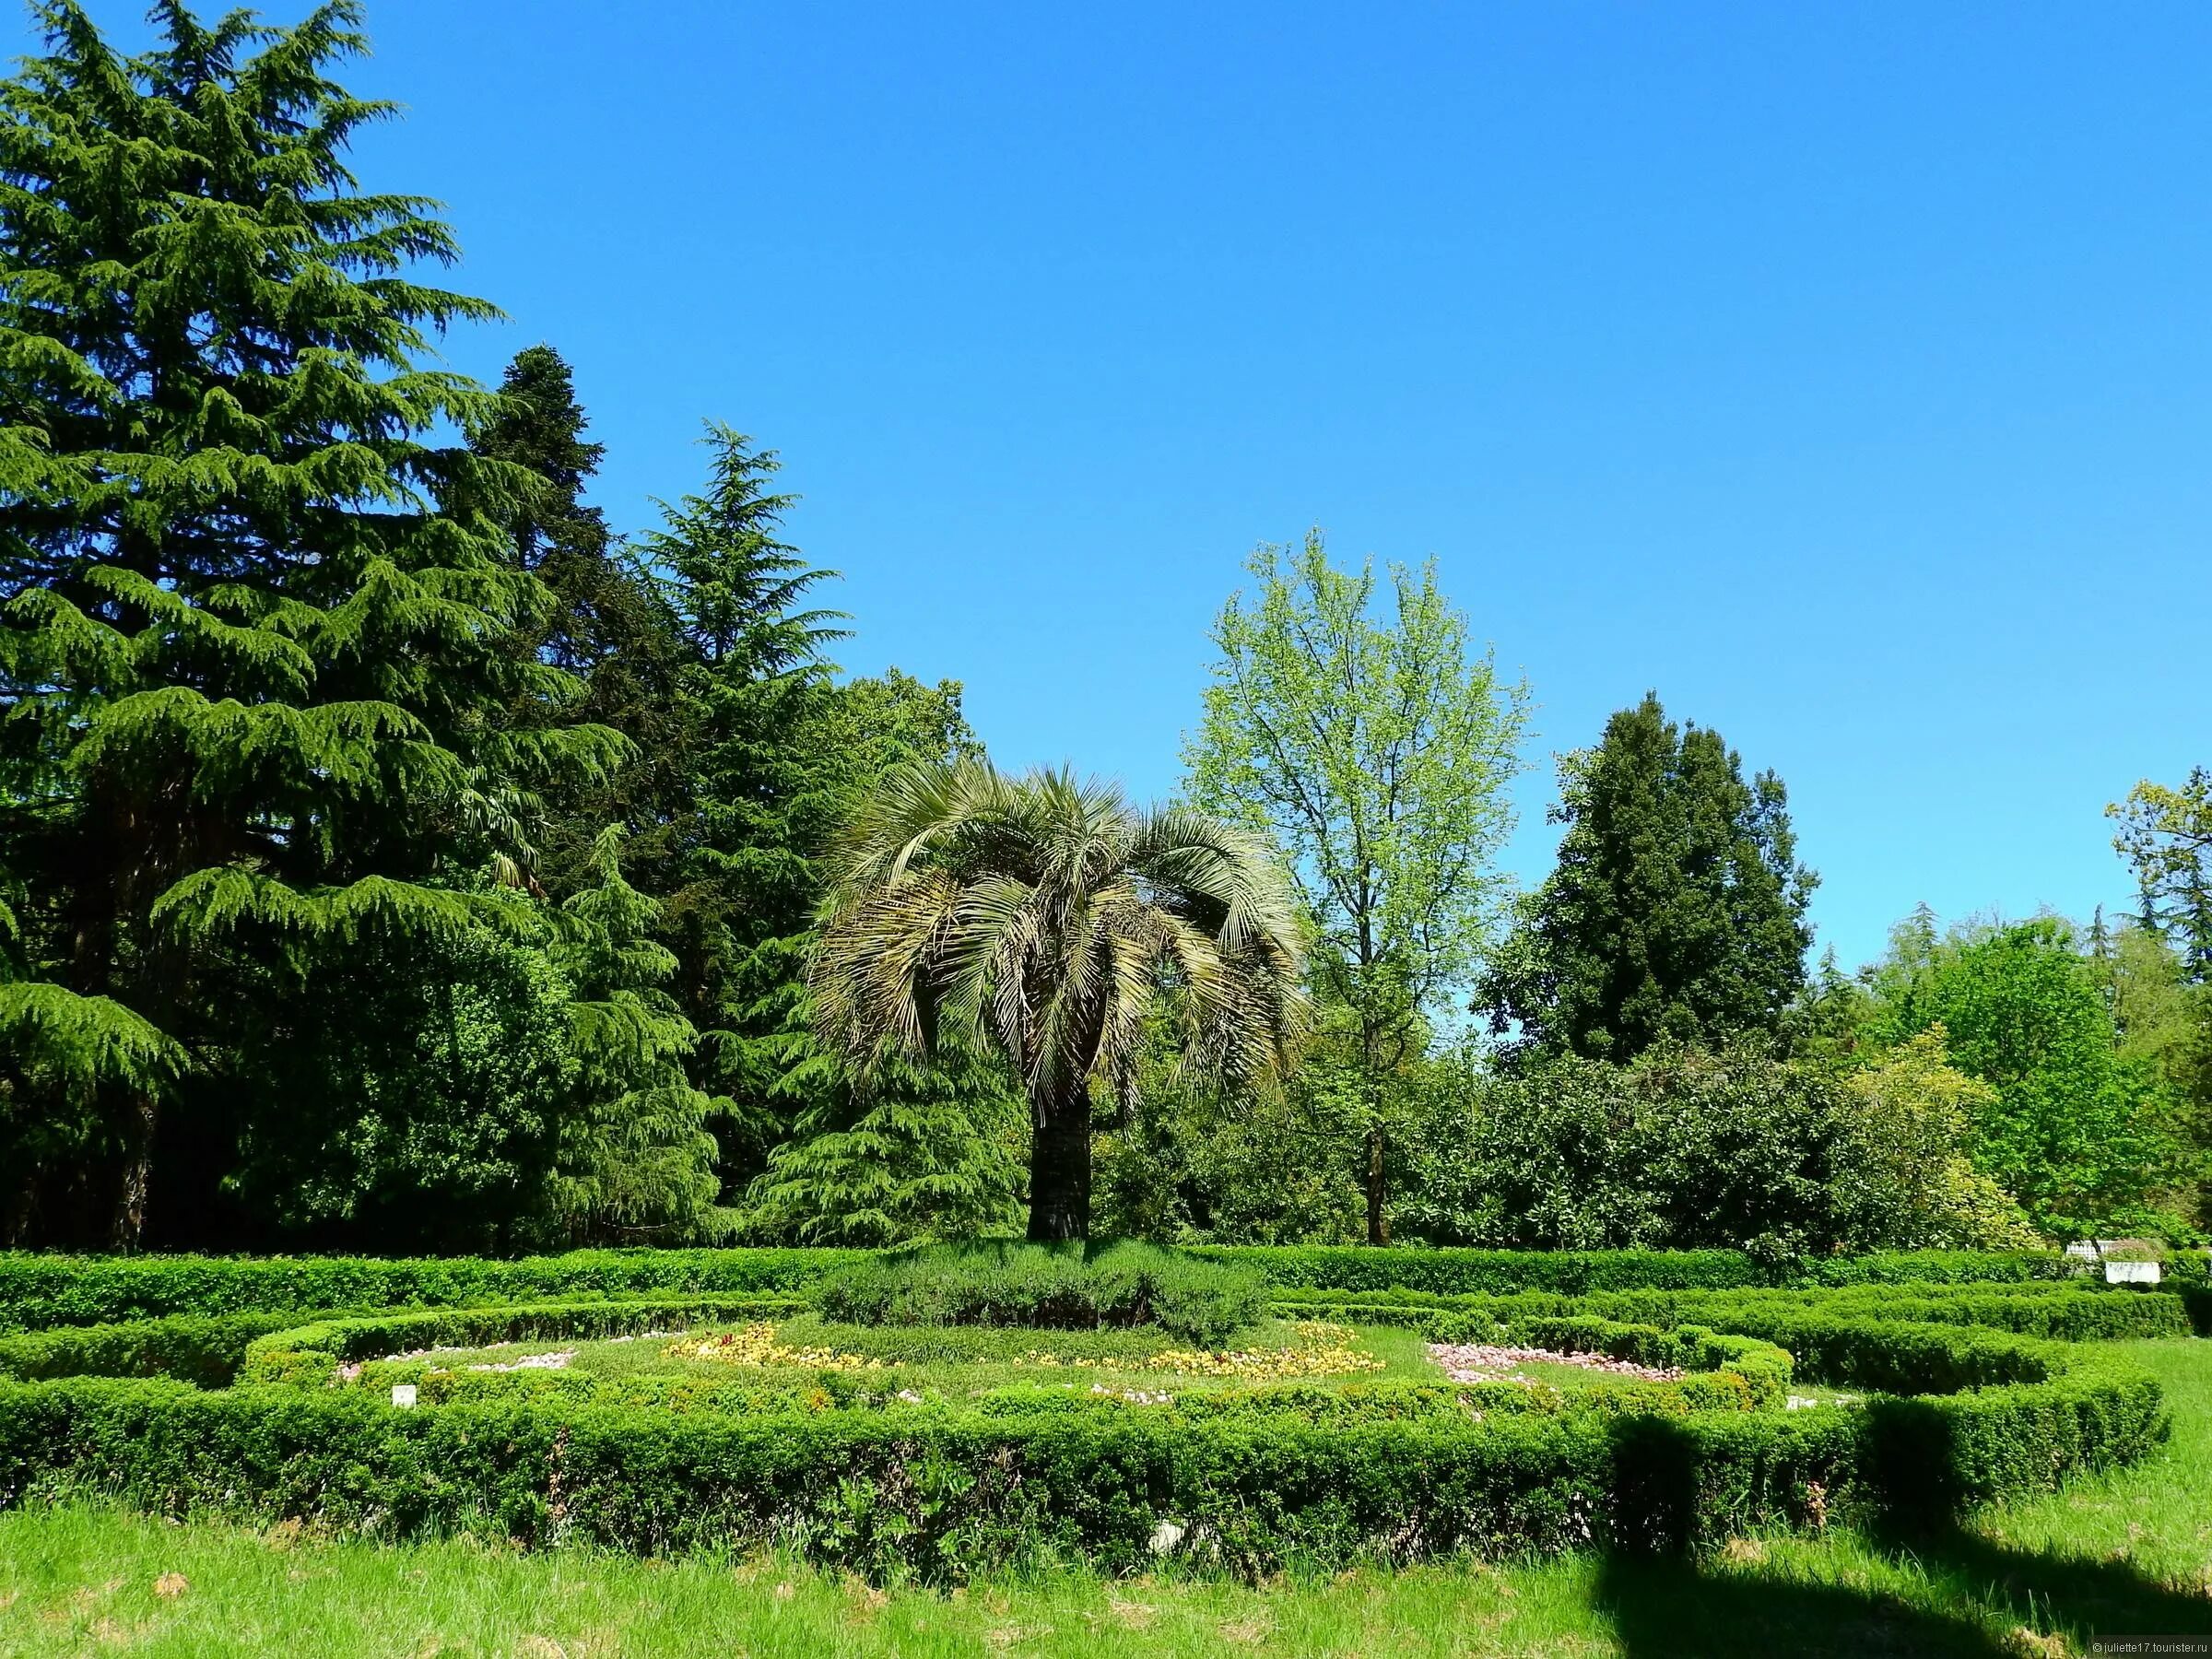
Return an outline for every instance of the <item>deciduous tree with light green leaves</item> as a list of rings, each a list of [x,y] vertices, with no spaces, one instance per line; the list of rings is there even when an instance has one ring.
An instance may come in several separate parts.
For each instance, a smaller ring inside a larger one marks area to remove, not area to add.
[[[2212,983],[2212,771],[2199,766],[2176,788],[2144,780],[2123,801],[2107,807],[2107,814],[2122,825],[2113,845],[2135,867],[2142,903],[2141,925],[2173,941],[2193,981]]]
[[[1502,679],[1488,648],[1477,648],[1467,619],[1441,592],[1435,567],[1342,570],[1332,565],[1318,530],[1296,547],[1261,547],[1248,565],[1257,588],[1231,596],[1212,629],[1217,657],[1199,729],[1185,744],[1190,795],[1199,807],[1269,836],[1287,854],[1312,929],[1311,973],[1323,1021],[1341,1028],[1360,1077],[1364,1189],[1371,1242],[1388,1241],[1388,1076],[1419,1054],[1480,959],[1509,889],[1495,859],[1514,822],[1509,794],[1530,704],[1525,685]]]

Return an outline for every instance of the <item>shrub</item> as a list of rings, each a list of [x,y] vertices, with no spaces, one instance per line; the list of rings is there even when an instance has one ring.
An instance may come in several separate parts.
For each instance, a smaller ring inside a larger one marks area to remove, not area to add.
[[[279,1330],[248,1344],[240,1371],[246,1382],[326,1382],[341,1362],[379,1358],[411,1348],[483,1346],[489,1343],[573,1337],[589,1340],[638,1334],[661,1326],[786,1315],[802,1310],[805,1304],[789,1298],[710,1298],[690,1297],[530,1304],[472,1310],[444,1310],[330,1318]]]
[[[351,1257],[81,1256],[0,1253],[0,1330],[105,1323],[178,1314],[222,1314],[260,1311],[300,1313],[414,1306],[477,1306],[500,1302],[661,1293],[743,1295],[794,1292],[854,1258],[852,1252],[832,1249],[586,1250],[516,1260],[462,1258],[382,1259]]]
[[[2082,1266],[2053,1252],[1915,1252],[1770,1260],[1735,1250],[1553,1252],[1459,1248],[1327,1246],[1195,1246],[1186,1254],[1252,1268],[1275,1287],[1499,1294],[1540,1291],[1569,1295],[1627,1289],[1727,1289],[1781,1285],[1844,1286],[1862,1284],[2012,1283],[2079,1278]]]
[[[536,1372],[423,1380],[420,1406],[397,1410],[367,1386],[406,1364],[378,1358],[421,1347],[629,1334],[700,1320],[769,1317],[797,1306],[794,1298],[700,1295],[402,1311],[329,1317],[251,1338],[238,1386],[82,1376],[0,1383],[0,1503],[87,1483],[156,1511],[308,1518],[393,1536],[449,1530],[641,1551],[786,1546],[832,1564],[953,1581],[980,1567],[1061,1556],[1119,1571],[1148,1570],[1162,1521],[1182,1529],[1173,1554],[1198,1566],[1262,1573],[1288,1562],[1563,1548],[1588,1543],[1661,1548],[1879,1506],[1930,1518],[2141,1457],[2165,1432],[2157,1384],[2120,1358],[2010,1333],[2005,1323],[2123,1334],[2175,1327],[2181,1300],[2030,1282],[2007,1287],[1679,1289],[1489,1297],[1411,1291],[1285,1295],[1285,1311],[1344,1312],[1456,1338],[1477,1335],[1686,1368],[1686,1380],[1576,1393],[1381,1380],[1324,1388],[1304,1382],[1178,1393],[1171,1405],[1136,1404],[1021,1383],[982,1397],[902,1399],[861,1376],[587,1379]],[[182,1318],[8,1339],[0,1353],[49,1365],[216,1364],[247,1324]],[[1798,1375],[1877,1392],[1863,1409],[1775,1410],[1793,1376]],[[898,1326],[875,1335],[933,1352],[955,1333]],[[347,1361],[367,1362],[359,1387],[325,1387]],[[956,1333],[987,1347],[1015,1331]]]
[[[0,1495],[88,1482],[159,1512],[231,1512],[268,1520],[295,1515],[391,1536],[459,1530],[649,1552],[787,1545],[830,1563],[953,1580],[983,1566],[1056,1554],[1122,1571],[1149,1568],[1160,1522],[1183,1529],[1177,1553],[1203,1566],[1266,1572],[1295,1558],[1316,1562],[1562,1548],[1593,1543],[1663,1548],[1881,1504],[1939,1519],[1964,1503],[2030,1490],[2144,1455],[2163,1433],[2156,1384],[2120,1361],[2012,1337],[1923,1330],[1835,1337],[1826,1358],[1861,1371],[1940,1353],[1983,1382],[1956,1394],[1874,1401],[1865,1411],[1499,1409],[1470,1416],[1381,1383],[1355,1405],[1207,1401],[1197,1409],[971,1407],[937,1403],[864,1410],[665,1411],[514,1393],[400,1411],[359,1391],[247,1385],[212,1394],[165,1382],[81,1379],[0,1385]],[[1530,1333],[1627,1340],[1578,1321]],[[1654,1332],[1677,1345],[1723,1339]]]
[[[515,1260],[331,1257],[91,1256],[0,1252],[0,1332],[189,1315],[453,1306],[643,1294],[802,1294],[825,1277],[870,1259],[848,1249],[591,1250]],[[1251,1270],[1271,1284],[1359,1290],[1414,1289],[1443,1293],[1547,1291],[1564,1294],[1638,1288],[1712,1289],[1791,1283],[2016,1282],[2076,1277],[2081,1266],[2053,1253],[1940,1252],[1763,1260],[1737,1251],[1596,1251],[1577,1253],[1335,1246],[1199,1246],[1180,1254]],[[2198,1283],[2205,1276],[2201,1259],[2185,1266]]]
[[[236,1376],[253,1340],[297,1321],[297,1312],[256,1312],[217,1316],[184,1316],[53,1329],[0,1336],[0,1376],[32,1381],[71,1376],[169,1377],[210,1389],[228,1385]]]
[[[1971,1325],[2075,1342],[2189,1335],[2205,1324],[2204,1298],[2187,1287],[2176,1293],[2114,1292],[2054,1282],[2003,1286],[1869,1286],[1839,1290],[1776,1289],[1703,1291],[1630,1290],[1570,1298],[1547,1294],[1444,1295],[1408,1291],[1337,1291],[1296,1287],[1275,1291],[1273,1307],[1285,1317],[1321,1317],[1372,1323],[1402,1323],[1411,1312],[1426,1309],[1498,1321],[1580,1312],[1609,1319],[1671,1324],[1695,1323],[1729,1330],[1762,1328],[1765,1323],[1791,1312],[1874,1317],[1882,1321]]]
[[[826,1316],[867,1324],[993,1324],[1037,1328],[1093,1329],[1151,1325],[1201,1345],[1216,1346],[1265,1313],[1265,1283],[1253,1272],[1134,1241],[1092,1248],[987,1243],[923,1247],[865,1262],[828,1279],[817,1289],[817,1301]]]

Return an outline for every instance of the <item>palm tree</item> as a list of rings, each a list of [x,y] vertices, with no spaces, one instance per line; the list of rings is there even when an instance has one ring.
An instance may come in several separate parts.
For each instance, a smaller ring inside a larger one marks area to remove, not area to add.
[[[1090,1222],[1092,1085],[1101,1083],[1125,1111],[1144,1045],[1157,1022],[1173,1036],[1184,1065],[1230,1079],[1259,1075],[1286,1062],[1303,1018],[1298,912],[1287,876],[1269,848],[1245,832],[1186,809],[1134,810],[1115,787],[1048,770],[1017,780],[981,761],[896,771],[841,838],[812,976],[818,1030],[864,1068],[891,1052],[980,1051],[1002,1055],[1021,1080],[1032,1114],[1030,1238],[1044,1241],[1085,1238]]]

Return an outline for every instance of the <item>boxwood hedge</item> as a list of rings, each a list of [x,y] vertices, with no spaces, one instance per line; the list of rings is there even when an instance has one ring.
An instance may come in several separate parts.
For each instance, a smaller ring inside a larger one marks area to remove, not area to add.
[[[439,1306],[662,1293],[738,1294],[802,1291],[832,1271],[864,1258],[863,1253],[831,1249],[591,1250],[517,1260],[312,1257],[97,1256],[0,1253],[0,1332],[171,1316]],[[1458,1249],[1288,1247],[1198,1247],[1189,1254],[1252,1267],[1275,1287],[1494,1294],[1537,1291],[1573,1295],[1628,1289],[1727,1289],[1788,1284],[1827,1287],[1859,1284],[2017,1283],[2077,1277],[2083,1265],[2055,1253],[1931,1253],[1822,1258],[1777,1263],[1732,1251],[1542,1253]],[[2201,1262],[2172,1265],[2202,1279]]]
[[[2174,1327],[2178,1300],[2023,1282],[2002,1292],[1918,1285],[1908,1293],[1731,1289],[1494,1296],[1397,1290],[1330,1301],[1285,1290],[1286,1307],[1701,1369],[1690,1382],[1567,1408],[1538,1392],[1383,1382],[1193,1393],[1165,1409],[1016,1391],[987,1401],[851,1406],[832,1389],[770,1384],[675,1411],[650,1389],[604,1395],[505,1378],[406,1410],[364,1389],[326,1386],[341,1363],[415,1347],[539,1336],[624,1334],[694,1320],[773,1315],[801,1303],[760,1293],[609,1299],[605,1276],[562,1301],[333,1315],[270,1332],[251,1315],[181,1316],[9,1339],[0,1349],[18,1379],[73,1369],[171,1373],[0,1382],[0,1503],[86,1482],[166,1514],[214,1508],[269,1519],[296,1515],[386,1535],[445,1530],[502,1533],[535,1546],[578,1541],[646,1552],[780,1543],[829,1561],[947,1580],[987,1563],[1063,1554],[1120,1571],[1149,1566],[1163,1553],[1246,1572],[1304,1560],[1559,1548],[1584,1543],[1673,1547],[1759,1524],[1806,1524],[1875,1506],[1924,1518],[2143,1456],[2165,1432],[2157,1384],[2115,1355],[2004,1329],[2009,1324],[2110,1335]],[[1862,1407],[1776,1410],[1793,1372],[1875,1393]],[[808,1271],[786,1258],[772,1270],[802,1285]],[[392,1281],[413,1291],[437,1288],[418,1273]],[[295,1298],[300,1280],[279,1275],[274,1295]]]

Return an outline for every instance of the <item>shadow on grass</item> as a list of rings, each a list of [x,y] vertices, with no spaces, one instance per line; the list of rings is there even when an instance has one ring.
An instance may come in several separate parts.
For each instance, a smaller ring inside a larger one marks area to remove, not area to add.
[[[1935,1532],[1888,1532],[1871,1538],[1881,1557],[1924,1579],[1928,1589],[1913,1603],[1878,1590],[1813,1582],[1749,1562],[1724,1568],[1684,1560],[1616,1556],[1605,1561],[1597,1590],[1598,1603],[1615,1625],[1623,1652],[1636,1659],[1743,1653],[2012,1656],[2033,1653],[2009,1635],[2016,1627],[2065,1634],[2067,1653],[2087,1653],[2096,1635],[2212,1636],[2212,1599],[2177,1592],[2124,1564],[2011,1548],[1952,1526]]]
[[[2017,1654],[1977,1620],[1936,1614],[1877,1593],[1765,1575],[1752,1568],[1710,1572],[1689,1562],[1614,1556],[1605,1561],[1596,1590],[1597,1606],[1613,1623],[1621,1652],[1632,1659],[1686,1659],[1689,1656],[1759,1655],[1929,1655],[1936,1659],[1977,1659]]]
[[[2068,1645],[2052,1652],[2087,1653],[2095,1636],[2212,1636],[2212,1595],[2186,1593],[2150,1578],[2127,1562],[2010,1547],[1959,1524],[1967,1508],[1948,1477],[1956,1465],[1943,1416],[1916,1402],[1889,1399],[1873,1408],[1871,1464],[1891,1506],[1862,1533],[1875,1554],[1914,1588],[1909,1598],[1873,1587],[1820,1582],[1782,1568],[1767,1569],[1757,1548],[1725,1566],[1680,1552],[1700,1531],[1704,1488],[1701,1438],[1672,1420],[1624,1421],[1615,1432],[1623,1478],[1654,1523],[1651,1556],[1617,1555],[1605,1561],[1598,1588],[1599,1602],[1615,1624],[1623,1651],[1635,1658],[1734,1653],[2018,1655],[2035,1652],[2012,1632],[2062,1632]]]

